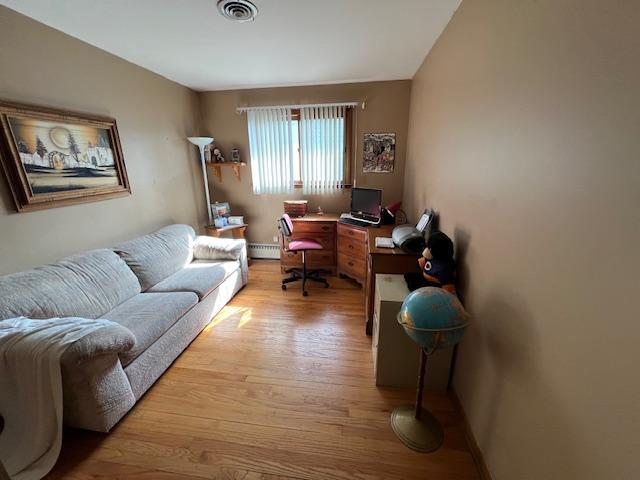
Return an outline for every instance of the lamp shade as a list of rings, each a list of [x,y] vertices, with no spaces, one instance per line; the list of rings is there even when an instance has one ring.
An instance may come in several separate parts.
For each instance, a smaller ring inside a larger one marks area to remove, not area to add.
[[[211,137],[188,137],[188,140],[193,144],[201,148],[213,142],[215,138]]]

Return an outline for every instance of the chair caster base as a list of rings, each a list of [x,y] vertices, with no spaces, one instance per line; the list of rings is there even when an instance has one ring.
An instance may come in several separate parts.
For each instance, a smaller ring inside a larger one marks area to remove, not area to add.
[[[281,286],[282,290],[287,290],[287,288],[285,284],[282,284]]]

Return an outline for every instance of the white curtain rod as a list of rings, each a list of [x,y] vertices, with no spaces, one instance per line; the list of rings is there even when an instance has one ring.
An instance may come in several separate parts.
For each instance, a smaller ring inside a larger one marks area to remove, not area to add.
[[[342,102],[340,103],[326,103],[310,104],[288,105],[257,106],[249,107],[239,107],[236,109],[237,113],[242,113],[253,110],[259,110],[279,108],[285,108],[296,109],[314,107],[356,107],[361,104],[363,109],[365,105],[365,102]]]

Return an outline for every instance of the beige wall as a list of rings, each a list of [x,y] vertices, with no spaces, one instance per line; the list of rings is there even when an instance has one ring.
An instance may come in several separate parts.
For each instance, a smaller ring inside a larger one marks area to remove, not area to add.
[[[442,229],[455,238],[461,269],[462,295],[474,321],[461,347],[454,383],[494,479],[637,479],[639,469],[640,393],[637,371],[640,330],[639,288],[640,200],[640,13],[637,1],[568,0],[564,1],[465,0],[413,80],[404,198],[412,214],[429,205],[440,211]]]
[[[383,189],[383,203],[389,203],[401,199],[406,145],[410,89],[411,81],[396,81],[298,87],[208,92],[200,94],[204,132],[213,136],[225,155],[229,157],[232,147],[238,146],[244,159],[248,159],[249,153],[246,114],[236,114],[236,107],[243,106],[316,103],[320,102],[367,101],[365,110],[357,109],[355,124],[358,138],[355,169],[357,186]],[[328,196],[305,196],[299,191],[291,195],[254,195],[252,191],[250,166],[242,169],[242,180],[239,184],[231,171],[223,171],[222,184],[210,176],[210,184],[213,198],[218,201],[229,201],[234,213],[243,214],[250,225],[247,232],[250,241],[260,243],[273,243],[273,237],[276,233],[275,219],[283,212],[282,202],[286,199],[307,198],[313,211],[320,205],[325,212],[343,212],[349,209],[350,191]],[[390,174],[362,174],[362,140],[365,132],[396,132],[396,160],[394,172]]]
[[[196,150],[184,138],[195,132],[199,114],[197,94],[159,76],[0,6],[0,98],[8,100],[116,117],[132,192],[131,196],[93,203],[26,213],[16,213],[5,179],[0,179],[0,274],[20,270],[90,248],[107,246],[172,222],[182,222],[195,225],[203,223],[206,215]]]

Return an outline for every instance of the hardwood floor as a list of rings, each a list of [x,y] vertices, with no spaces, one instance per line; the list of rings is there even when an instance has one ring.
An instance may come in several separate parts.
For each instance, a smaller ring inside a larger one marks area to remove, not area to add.
[[[414,390],[379,388],[374,386],[370,339],[364,335],[364,302],[361,289],[348,281],[330,277],[331,289],[310,285],[308,297],[303,298],[297,284],[282,292],[280,285],[279,261],[254,261],[250,269],[250,284],[228,304],[109,435],[67,429],[60,458],[49,478],[80,479],[98,478],[179,479],[223,478],[228,479],[473,479],[480,478],[466,442],[462,419],[448,396],[427,394],[425,403],[445,427],[445,445],[434,454],[418,454],[404,447],[395,437],[389,425],[389,412],[396,406],[414,401]]]

